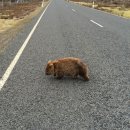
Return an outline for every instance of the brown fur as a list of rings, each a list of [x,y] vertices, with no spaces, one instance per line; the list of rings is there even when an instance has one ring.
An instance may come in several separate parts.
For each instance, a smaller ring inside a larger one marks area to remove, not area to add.
[[[58,59],[53,61],[48,61],[48,63],[46,67],[45,73],[47,74],[45,75],[53,75],[60,79],[61,78],[64,76],[73,76],[71,77],[76,78],[78,75],[82,77],[86,80],[89,80],[88,71],[88,66],[82,61],[78,58],[69,57],[67,58]]]

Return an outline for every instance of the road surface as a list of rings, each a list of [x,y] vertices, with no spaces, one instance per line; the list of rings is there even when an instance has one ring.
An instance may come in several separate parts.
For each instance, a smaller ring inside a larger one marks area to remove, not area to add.
[[[36,27],[21,54],[12,67],[12,71],[9,66],[28,36],[36,22],[39,19],[40,15],[35,18],[22,29],[12,41],[8,47],[0,56],[0,85],[0,130],[129,130],[130,128],[130,20],[119,17],[100,11],[80,6],[73,3],[69,3],[63,0],[53,0],[47,8]],[[44,70],[48,60],[52,60],[58,58],[69,56],[79,57],[88,63],[90,72],[90,82],[84,82],[81,78],[77,79],[65,78],[61,80],[57,80],[50,76],[45,76]],[[3,80],[3,77],[6,72],[5,80]]]

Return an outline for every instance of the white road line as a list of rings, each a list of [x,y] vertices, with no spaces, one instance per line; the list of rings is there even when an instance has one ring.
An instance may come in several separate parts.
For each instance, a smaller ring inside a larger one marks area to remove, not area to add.
[[[92,22],[97,25],[101,27],[103,27],[103,26],[96,22],[92,20],[89,20]]]
[[[73,8],[72,11],[76,12]]]
[[[49,6],[51,2],[50,2],[41,15],[34,26],[26,39],[21,47],[12,61],[9,66],[0,80],[0,91],[8,79],[11,73],[19,59],[22,54],[22,53],[27,45],[36,28],[38,25],[41,19]]]

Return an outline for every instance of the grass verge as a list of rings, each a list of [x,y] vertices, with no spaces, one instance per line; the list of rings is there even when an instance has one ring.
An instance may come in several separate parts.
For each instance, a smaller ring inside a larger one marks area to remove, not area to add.
[[[45,4],[44,2],[44,7],[37,7],[34,11],[29,14],[25,16],[21,19],[22,18],[18,19],[0,19],[0,28],[1,26],[0,31],[0,53],[1,53],[6,49],[9,44],[9,42],[14,36],[15,38],[15,36],[22,27],[27,23],[34,17],[38,14],[44,9],[42,8],[45,8],[48,3],[47,1]]]
[[[105,4],[97,3],[95,5],[94,3],[94,8],[100,10],[108,12],[116,15],[121,16],[125,18],[130,18],[130,7],[126,8],[122,6],[116,5],[110,5],[106,4],[105,6]],[[81,1],[82,2],[78,1],[77,3],[77,0],[73,0],[70,2],[73,2],[77,4],[79,4],[83,6],[92,7],[93,5],[93,3],[92,3]]]

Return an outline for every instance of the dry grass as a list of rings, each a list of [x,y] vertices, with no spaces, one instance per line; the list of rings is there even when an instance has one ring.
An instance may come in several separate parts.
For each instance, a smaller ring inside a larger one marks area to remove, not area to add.
[[[124,11],[123,17],[130,18],[130,9],[126,11]]]
[[[15,36],[20,29],[35,16],[39,13],[40,13],[43,8],[42,7],[38,7],[34,10],[36,11],[31,12],[31,13],[24,17],[22,18],[24,19],[0,19],[0,53],[3,52],[8,45],[10,40],[11,40],[11,38]],[[44,5],[44,8],[48,3],[47,1]]]
[[[30,19],[32,18],[39,13],[42,9],[42,7],[37,7],[34,11],[29,14],[25,16],[21,19],[22,18],[18,19],[20,18],[8,19],[0,19],[0,33],[1,33],[8,30],[9,29],[13,27],[15,27],[21,25],[21,24],[26,22]]]
[[[9,19],[11,20],[6,19],[8,20],[4,19],[0,19],[0,33],[5,31],[9,29],[14,26],[16,26],[19,22],[21,20]]]
[[[110,12],[119,16],[125,17],[126,18],[130,18],[130,8],[125,9],[127,8],[123,9],[120,7],[100,7],[99,9],[109,12]]]
[[[93,4],[92,3],[84,2],[75,2],[75,3],[85,6],[92,7]],[[95,5],[96,8],[98,5]]]
[[[101,10],[112,13],[113,14],[117,14],[115,15],[121,16],[126,18],[130,18],[130,8],[120,7],[122,6],[116,6],[112,5],[112,6],[107,5],[98,3],[99,4],[95,4],[95,8]],[[83,2],[78,2],[74,0],[71,2],[74,2],[81,5],[85,6],[92,7],[93,4],[91,3],[85,2],[81,1]]]

